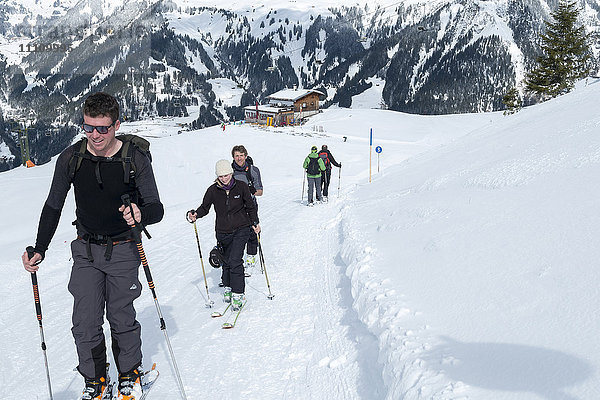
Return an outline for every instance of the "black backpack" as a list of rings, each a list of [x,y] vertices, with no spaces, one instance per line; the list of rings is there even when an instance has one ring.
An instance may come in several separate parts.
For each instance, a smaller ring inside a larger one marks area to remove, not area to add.
[[[316,175],[320,174],[321,170],[318,161],[319,161],[319,157],[317,157],[313,158],[309,157],[309,162],[307,168],[307,173],[310,175]]]
[[[152,158],[149,149],[150,143],[144,138],[131,134],[124,134],[115,137],[123,142],[121,153],[125,157],[102,157],[103,162],[118,162],[122,163],[124,172],[124,183],[129,184],[135,177],[137,170],[134,161],[134,153],[136,149],[146,156],[152,162]],[[87,145],[87,137],[82,139],[78,142],[79,146],[79,150],[75,151],[69,162],[69,175],[71,182],[80,167],[83,159],[88,159],[96,163],[100,158],[86,153]],[[103,184],[99,173],[98,163],[96,169],[96,178],[99,184]]]

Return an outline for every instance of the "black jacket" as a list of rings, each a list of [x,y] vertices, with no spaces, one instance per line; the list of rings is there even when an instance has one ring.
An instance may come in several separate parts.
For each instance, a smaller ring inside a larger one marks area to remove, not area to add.
[[[211,205],[214,206],[216,215],[215,228],[216,232],[223,233],[231,233],[241,228],[251,226],[259,223],[256,208],[247,184],[237,181],[232,177],[235,180],[233,186],[228,194],[222,187],[218,179],[207,190],[204,196],[202,203],[196,211],[198,218],[202,218],[209,213]]]

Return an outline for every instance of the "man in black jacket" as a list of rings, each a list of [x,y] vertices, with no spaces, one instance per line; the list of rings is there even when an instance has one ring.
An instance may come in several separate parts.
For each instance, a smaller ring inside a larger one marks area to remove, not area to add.
[[[323,200],[327,202],[328,196],[328,188],[330,183],[332,166],[333,165],[341,169],[341,163],[336,162],[336,161],[331,153],[328,149],[327,145],[322,145],[322,149],[319,153],[319,157],[323,159],[326,169],[323,174],[323,179],[321,179],[322,190]]]
[[[139,368],[142,362],[140,325],[132,302],[141,294],[142,286],[138,280],[139,254],[131,233],[131,226],[152,224],[161,221],[164,211],[159,196],[150,161],[145,153],[136,148],[132,154],[135,170],[130,179],[126,179],[122,160],[127,156],[121,153],[125,145],[114,135],[120,126],[118,102],[113,96],[100,92],[89,96],[84,102],[82,128],[86,134],[85,151],[80,153],[81,143],[74,144],[63,151],[58,158],[49,194],[41,213],[35,245],[22,255],[24,268],[31,273],[37,271],[57,227],[65,200],[72,183],[75,193],[77,238],[71,244],[73,263],[68,289],[74,298],[72,334],[76,345],[79,361],[78,370],[85,379],[83,398],[93,399],[100,398],[107,387],[105,338],[103,333],[104,309],[111,328],[113,354],[119,374],[119,393],[123,398],[138,399],[141,393]],[[120,197],[128,193],[132,199],[131,209],[123,204]]]
[[[252,231],[258,235],[260,228],[256,207],[247,184],[233,179],[233,168],[228,160],[219,160],[216,164],[215,170],[217,177],[214,182],[206,191],[201,205],[195,210],[188,211],[187,218],[192,223],[198,218],[202,218],[209,213],[211,206],[214,206],[216,215],[215,228],[217,241],[222,247],[225,261],[222,272],[222,282],[224,286],[224,301],[232,303],[231,308],[235,311],[240,309],[244,301],[245,281],[243,262],[243,252]]]

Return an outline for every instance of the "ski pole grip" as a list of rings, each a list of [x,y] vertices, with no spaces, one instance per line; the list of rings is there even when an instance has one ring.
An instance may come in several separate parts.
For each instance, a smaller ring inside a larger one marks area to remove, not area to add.
[[[126,207],[129,207],[131,215],[134,220],[134,225],[131,226],[134,234],[134,238],[139,244],[141,241],[141,233],[139,229],[135,223],[135,215],[132,206],[131,200],[129,194],[125,194],[121,196],[121,199],[123,203]]]
[[[189,223],[193,223],[195,221],[191,221],[188,217],[189,214],[192,213],[196,214],[196,210],[193,209],[189,210],[186,214],[186,219]]]

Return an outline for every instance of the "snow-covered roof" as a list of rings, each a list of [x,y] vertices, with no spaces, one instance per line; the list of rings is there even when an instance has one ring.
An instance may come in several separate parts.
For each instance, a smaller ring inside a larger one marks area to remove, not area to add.
[[[290,100],[295,101],[312,93],[316,93],[322,96],[325,94],[317,90],[309,89],[285,89],[280,91],[279,91],[268,96],[269,99]]]
[[[278,113],[284,111],[292,111],[291,108],[271,107],[273,106],[263,105],[259,105],[258,108],[259,112],[276,113]],[[246,110],[256,111],[256,106],[247,106],[243,108]]]

